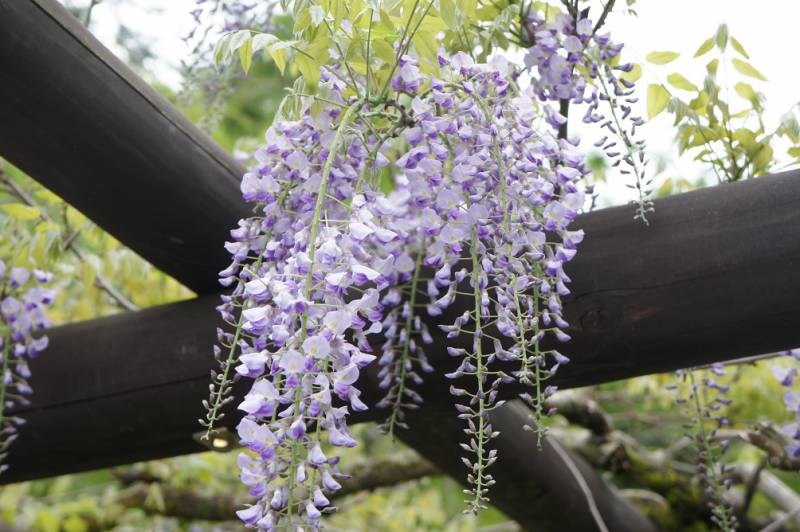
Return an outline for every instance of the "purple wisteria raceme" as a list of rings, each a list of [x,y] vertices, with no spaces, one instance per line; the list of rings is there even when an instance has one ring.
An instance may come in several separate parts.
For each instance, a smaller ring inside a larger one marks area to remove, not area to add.
[[[787,367],[777,366],[773,368],[773,373],[775,377],[783,387],[787,388],[783,398],[786,408],[794,417],[793,421],[783,426],[783,432],[792,442],[786,446],[786,451],[792,458],[800,458],[800,394],[796,390],[792,389],[798,374],[797,361],[800,361],[800,349],[794,349],[781,353],[786,357],[791,359],[791,365]]]
[[[519,73],[500,56],[485,64],[477,64],[463,52],[450,58],[440,52],[441,77],[417,83],[405,78],[405,87],[426,85],[431,88],[423,95],[415,95],[411,105],[413,126],[404,133],[409,147],[397,160],[402,185],[407,187],[418,222],[418,240],[424,240],[422,264],[435,272],[426,284],[427,314],[435,316],[466,295],[468,310],[451,323],[440,327],[455,344],[448,351],[461,362],[447,377],[459,380],[450,390],[465,403],[457,405],[459,416],[466,421],[470,438],[462,447],[474,457],[466,458],[473,497],[468,503],[474,511],[484,507],[486,489],[494,482],[486,470],[497,458],[487,444],[496,435],[489,422],[489,412],[501,403],[496,400],[501,383],[517,379],[532,390],[524,395],[535,411],[532,428],[541,434],[544,399],[556,389],[542,383],[569,359],[554,350],[541,347],[547,335],[559,341],[568,340],[560,299],[569,292],[563,265],[574,257],[583,232],[568,229],[585,201],[578,183],[586,172],[582,154],[566,140],[557,140],[549,128],[534,129],[537,116],[532,89],[521,93],[516,84]],[[509,373],[495,367],[495,361],[507,362],[514,370]],[[475,384],[462,386],[462,377],[470,377]]]
[[[223,284],[235,287],[219,310],[236,328],[236,334],[219,334],[229,357],[221,357],[223,376],[237,359],[233,372],[255,380],[239,408],[246,415],[237,428],[241,441],[253,454],[241,455],[242,480],[260,501],[239,513],[245,524],[265,530],[288,526],[318,528],[320,515],[328,510],[328,496],[339,488],[337,458],[324,454],[323,445],[353,447],[356,443],[347,426],[348,412],[367,409],[355,384],[362,369],[375,358],[366,335],[384,331],[385,303],[399,298],[387,290],[410,278],[405,242],[407,191],[384,194],[377,189],[380,166],[385,165],[380,139],[361,135],[367,129],[361,122],[371,111],[363,101],[345,101],[335,77],[325,74],[322,80],[336,104],[328,104],[316,116],[308,112],[297,121],[277,123],[266,133],[267,144],[255,153],[256,166],[244,176],[241,189],[246,200],[256,203],[258,216],[241,222],[227,246],[234,263],[221,274]],[[227,400],[218,388],[211,398],[208,424],[219,419],[219,407]]]
[[[30,376],[28,361],[39,355],[48,345],[48,337],[41,333],[51,324],[44,311],[54,302],[56,293],[44,285],[52,280],[52,275],[37,269],[30,270],[21,267],[11,266],[0,258],[0,351],[2,358],[2,382],[0,382],[0,465],[0,473],[9,467],[3,463],[8,455],[10,446],[17,436],[17,427],[24,423],[23,419],[7,412],[15,407],[28,404],[27,396],[33,391],[26,381]]]
[[[245,414],[237,429],[242,444],[250,450],[240,456],[241,478],[257,501],[238,514],[248,526],[265,530],[292,527],[317,529],[342,476],[331,448],[357,445],[347,426],[349,412],[367,409],[356,386],[362,369],[374,359],[372,342],[379,347],[380,383],[387,395],[377,406],[391,408],[385,429],[405,428],[403,410],[416,407],[423,399],[412,389],[431,368],[423,348],[433,340],[426,323],[459,300],[468,310],[440,329],[453,342],[449,353],[461,360],[448,376],[456,380],[451,391],[464,402],[456,406],[471,435],[465,444],[474,511],[485,506],[487,490],[494,482],[486,470],[497,458],[489,443],[496,434],[488,421],[502,383],[517,380],[530,389],[524,396],[534,409],[533,429],[540,433],[544,399],[555,389],[544,384],[569,359],[543,344],[545,338],[568,341],[560,300],[568,291],[564,264],[573,258],[583,233],[568,228],[585,201],[578,183],[586,172],[582,154],[569,141],[556,139],[551,129],[537,130],[533,88],[520,92],[516,82],[519,73],[500,57],[487,64],[475,64],[466,54],[440,55],[441,76],[423,76],[413,56],[404,56],[392,84],[403,100],[375,101],[343,97],[344,86],[333,70],[324,70],[321,84],[326,96],[315,112],[306,111],[296,121],[276,123],[266,134],[266,145],[255,151],[255,166],[242,178],[242,196],[255,205],[256,216],[241,221],[226,246],[234,261],[220,273],[222,284],[233,289],[218,309],[235,332],[219,332],[220,373],[215,375],[205,423],[212,430],[228,400],[232,376],[253,379],[252,387],[237,408]]]
[[[698,475],[702,483],[712,514],[711,519],[720,530],[731,532],[738,528],[738,520],[725,495],[731,484],[730,467],[725,465],[724,456],[730,441],[726,439],[719,441],[718,430],[731,425],[724,410],[733,402],[727,397],[730,387],[722,381],[726,374],[723,364],[712,364],[710,369],[683,370],[676,373],[682,384],[671,386],[676,392],[676,403],[686,405],[688,422],[683,426],[687,431],[686,435],[690,440],[696,452],[696,466]]]
[[[548,123],[557,130],[565,125],[567,118],[548,103],[557,101],[575,105],[584,104],[585,110],[582,121],[587,124],[597,124],[608,133],[594,144],[602,149],[622,175],[633,175],[635,183],[627,186],[636,190],[638,205],[635,217],[647,223],[646,214],[652,211],[652,202],[649,198],[651,179],[645,176],[644,140],[635,140],[636,129],[644,123],[643,117],[633,115],[633,105],[639,101],[634,93],[635,83],[622,76],[634,69],[633,63],[619,63],[619,55],[624,45],[612,42],[608,33],[598,34],[591,20],[585,17],[575,20],[570,14],[560,13],[550,22],[533,10],[524,29],[530,45],[524,63],[532,71],[531,82],[538,100],[544,102],[544,115]],[[607,106],[607,112],[600,109]]]

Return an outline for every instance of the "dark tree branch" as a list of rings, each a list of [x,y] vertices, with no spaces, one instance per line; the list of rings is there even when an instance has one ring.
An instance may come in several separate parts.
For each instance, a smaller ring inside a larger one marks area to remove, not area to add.
[[[766,459],[769,465],[778,469],[789,471],[800,471],[800,459],[793,457],[786,451],[786,447],[790,442],[788,438],[779,430],[771,424],[765,423],[761,423],[749,430],[739,431],[735,434],[743,440],[763,450],[766,454]]]
[[[226,521],[235,518],[235,512],[251,502],[252,498],[243,493],[232,494],[226,493],[202,494],[190,489],[168,485],[168,480],[147,474],[140,474],[128,472],[117,472],[118,478],[130,486],[121,492],[115,500],[124,506],[141,508],[148,512],[173,517],[214,521]],[[342,481],[342,489],[335,493],[335,499],[365,491],[371,491],[379,488],[390,487],[440,473],[432,464],[415,453],[405,452],[385,458],[359,462],[348,468],[349,479]]]
[[[604,5],[603,10],[595,25],[593,30],[593,34],[597,33],[604,24],[608,16],[612,10],[615,4],[615,0],[607,0],[606,4]]]

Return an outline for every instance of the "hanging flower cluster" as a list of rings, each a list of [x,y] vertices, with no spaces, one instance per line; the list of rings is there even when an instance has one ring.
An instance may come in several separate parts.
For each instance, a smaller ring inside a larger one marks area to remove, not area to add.
[[[423,264],[435,270],[427,285],[427,315],[437,316],[461,297],[460,307],[469,309],[441,328],[453,342],[448,354],[461,360],[457,368],[446,376],[454,379],[471,378],[475,385],[454,385],[450,391],[465,402],[457,406],[460,417],[466,420],[470,437],[463,447],[473,457],[465,458],[474,497],[469,503],[475,511],[484,506],[486,489],[494,482],[485,470],[497,458],[487,445],[494,435],[489,419],[501,383],[516,379],[532,388],[526,396],[538,416],[543,413],[544,398],[555,389],[543,387],[543,381],[569,360],[555,350],[541,347],[546,334],[565,342],[569,337],[561,330],[567,325],[561,314],[561,297],[568,293],[563,265],[574,256],[583,233],[567,229],[585,200],[577,184],[585,172],[582,154],[566,141],[557,141],[547,129],[543,133],[533,128],[538,114],[531,91],[520,93],[515,84],[518,73],[499,57],[487,65],[475,64],[469,56],[460,52],[450,59],[440,54],[439,62],[450,76],[430,80],[426,98],[415,97],[411,105],[415,125],[404,133],[410,148],[396,161],[411,193],[425,241]],[[494,361],[509,362],[510,373],[495,367]],[[538,418],[532,428],[542,431]]]
[[[497,459],[489,444],[494,435],[489,419],[501,383],[516,380],[531,387],[526,397],[540,416],[545,397],[553,391],[542,383],[569,359],[542,344],[547,336],[566,341],[560,297],[568,293],[563,265],[574,256],[583,233],[567,229],[585,200],[577,184],[585,172],[583,157],[571,143],[535,129],[537,110],[532,89],[521,93],[515,84],[518,73],[502,59],[477,65],[466,54],[441,55],[441,77],[422,76],[414,58],[403,56],[391,84],[404,99],[373,103],[343,96],[344,86],[334,68],[322,73],[326,100],[315,114],[308,110],[298,121],[277,123],[266,133],[267,144],[255,153],[256,166],[242,178],[243,198],[256,204],[258,216],[240,222],[227,246],[234,263],[220,274],[224,285],[234,287],[219,309],[236,332],[220,332],[220,373],[215,375],[205,423],[210,429],[221,417],[233,374],[255,380],[238,408],[246,414],[237,429],[242,443],[253,453],[240,455],[241,477],[258,501],[238,514],[247,525],[266,530],[288,525],[318,527],[321,514],[330,510],[328,497],[340,487],[336,456],[326,456],[322,446],[356,446],[347,424],[348,412],[367,409],[356,386],[361,370],[375,358],[370,340],[380,347],[380,380],[388,395],[379,405],[392,408],[386,429],[404,426],[403,409],[415,407],[422,399],[412,388],[431,367],[422,347],[433,338],[421,318],[438,316],[457,301],[466,309],[454,322],[441,325],[460,364],[448,376],[458,380],[450,391],[463,400],[457,411],[467,424],[469,440],[466,444],[475,511],[483,507],[492,478],[485,470]],[[387,188],[382,176],[388,165],[394,182]]]
[[[677,372],[678,377],[684,382],[683,386],[678,385],[673,387],[677,393],[676,400],[677,404],[686,404],[688,421],[684,426],[696,452],[696,464],[698,475],[703,483],[705,492],[712,514],[712,521],[722,530],[726,532],[734,531],[738,526],[738,521],[725,495],[732,482],[729,474],[731,470],[723,461],[723,456],[730,442],[726,439],[720,442],[717,436],[719,429],[731,425],[723,410],[733,402],[727,397],[730,387],[719,380],[727,375],[722,364],[715,364],[708,370],[684,370]]]
[[[649,198],[651,179],[645,176],[644,140],[635,140],[636,128],[644,124],[643,117],[633,115],[633,105],[639,100],[634,94],[634,83],[620,75],[633,71],[634,65],[630,63],[619,63],[619,55],[624,45],[612,42],[608,33],[599,34],[591,19],[584,17],[577,20],[568,13],[559,13],[550,22],[534,10],[530,12],[525,32],[531,45],[525,57],[525,64],[536,73],[531,80],[537,96],[542,102],[553,101],[570,102],[577,105],[586,104],[582,121],[587,124],[598,124],[609,133],[595,143],[613,163],[613,167],[621,167],[620,174],[634,176],[635,184],[629,186],[635,189],[638,197],[636,218],[647,223],[646,214],[652,211],[652,202]],[[549,123],[557,129],[566,124],[566,117],[549,105],[544,105],[544,114]],[[606,115],[600,107],[609,107]]]
[[[787,388],[783,398],[787,410],[792,413],[795,417],[794,421],[785,425],[783,429],[784,434],[791,440],[790,444],[786,446],[786,451],[792,458],[800,458],[800,393],[792,389],[792,387],[798,374],[798,370],[795,364],[788,367],[774,367],[773,372],[781,385]],[[800,349],[794,349],[782,353],[782,354],[795,360],[800,360]]]
[[[45,309],[52,304],[55,298],[55,292],[43,285],[52,280],[52,275],[37,269],[30,270],[20,267],[10,267],[0,258],[0,353],[2,353],[2,382],[0,382],[0,464],[5,460],[10,446],[17,436],[17,427],[25,421],[20,417],[7,415],[8,410],[28,403],[27,396],[33,392],[27,381],[30,376],[28,360],[34,358],[48,346],[48,338],[40,332],[49,326],[50,322],[45,314]],[[0,466],[0,473],[9,466],[4,464]]]
[[[228,248],[235,262],[223,273],[223,284],[235,284],[234,294],[220,308],[227,320],[240,315],[235,335],[220,334],[230,356],[222,362],[226,373],[234,351],[241,350],[235,372],[256,380],[239,408],[247,414],[238,427],[240,441],[258,456],[241,455],[242,480],[260,502],[239,513],[246,524],[271,531],[281,523],[303,522],[315,528],[329,503],[325,494],[338,490],[336,457],[326,457],[322,450],[323,438],[332,446],[356,446],[346,422],[349,409],[366,410],[355,384],[362,369],[375,358],[366,335],[383,331],[384,305],[398,296],[386,291],[408,275],[414,264],[399,235],[407,230],[404,192],[385,194],[376,189],[373,174],[388,163],[377,138],[362,138],[368,107],[361,101],[345,102],[337,79],[326,72],[324,79],[337,102],[314,115],[308,111],[299,121],[279,123],[267,132],[267,145],[254,154],[258,164],[242,181],[244,199],[256,203],[261,216],[242,222]],[[220,394],[211,396],[217,409],[221,404]]]

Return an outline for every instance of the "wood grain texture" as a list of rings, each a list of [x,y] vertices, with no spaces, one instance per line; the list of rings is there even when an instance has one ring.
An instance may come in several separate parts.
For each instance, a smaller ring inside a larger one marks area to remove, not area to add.
[[[226,153],[86,31],[56,0],[0,0],[0,155],[46,186],[164,272],[180,278],[183,283],[200,294],[218,291],[215,273],[226,266],[227,254],[217,243],[225,242],[230,228],[248,212],[237,189],[242,171]]]

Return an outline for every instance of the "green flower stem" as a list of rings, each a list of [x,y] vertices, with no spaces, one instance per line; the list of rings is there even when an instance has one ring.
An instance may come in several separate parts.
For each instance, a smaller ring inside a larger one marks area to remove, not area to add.
[[[634,171],[638,196],[637,216],[647,225],[649,225],[646,215],[647,210],[646,208],[647,200],[643,188],[644,176],[636,163],[636,159],[631,141],[624,129],[618,116],[613,94],[609,90],[602,75],[598,76],[604,92],[609,98],[608,102],[611,113],[617,129],[618,135],[621,139],[631,160],[631,164]]]
[[[214,431],[214,425],[218,418],[219,411],[223,403],[224,393],[229,381],[230,370],[236,358],[236,352],[237,344],[241,336],[244,320],[243,313],[245,309],[243,305],[238,317],[234,334],[225,363],[221,381],[219,381],[213,404],[207,415],[208,424],[206,432],[203,436],[203,439],[208,440]],[[282,205],[288,194],[289,189],[287,188],[282,190],[277,200],[278,205]],[[257,273],[263,261],[263,249],[258,257],[254,266],[253,271]],[[265,241],[268,242],[271,235],[272,230],[271,227],[269,231],[265,236]]]
[[[474,225],[471,230],[471,250],[473,291],[475,310],[475,329],[476,333],[474,345],[475,352],[474,356],[476,363],[476,375],[478,387],[478,404],[477,467],[474,480],[474,498],[469,504],[471,511],[477,514],[483,505],[484,457],[484,451],[486,404],[486,397],[484,391],[484,361],[481,337],[476,334],[482,330],[480,275],[477,247],[478,243],[477,232]]]
[[[690,370],[688,373],[692,393],[694,397],[695,414],[702,446],[701,452],[705,454],[705,467],[709,477],[708,481],[714,493],[713,509],[719,513],[720,519],[719,525],[723,532],[734,532],[735,529],[731,522],[731,517],[723,497],[721,486],[722,482],[718,475],[716,467],[716,461],[712,455],[712,445],[705,429],[704,415],[705,409],[703,402],[700,397],[700,390],[696,383],[694,375],[694,371]]]
[[[418,251],[415,263],[415,267],[411,283],[411,291],[409,303],[409,309],[405,325],[405,342],[399,364],[401,365],[398,383],[397,394],[393,403],[391,415],[387,422],[387,433],[394,441],[394,431],[405,387],[407,375],[407,360],[409,355],[410,341],[414,317],[414,309],[416,304],[417,288],[419,282],[422,263],[424,242]]]

